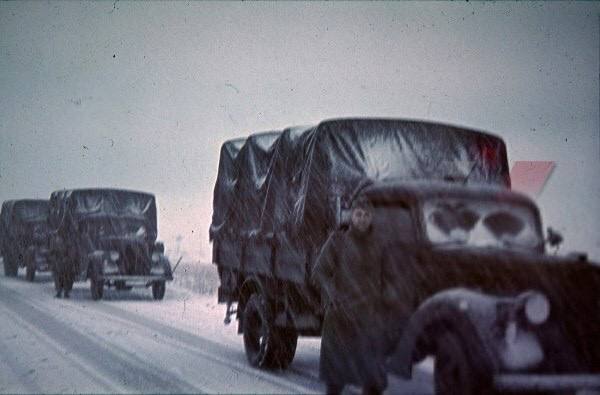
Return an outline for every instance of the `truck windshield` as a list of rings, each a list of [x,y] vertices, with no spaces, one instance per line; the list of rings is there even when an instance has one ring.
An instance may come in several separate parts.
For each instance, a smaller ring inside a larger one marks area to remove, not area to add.
[[[426,202],[423,207],[427,235],[430,241],[435,244],[455,244],[482,247],[515,248],[535,249],[543,242],[537,226],[535,215],[528,207],[495,201],[477,201],[454,199],[434,199]]]
[[[116,236],[120,236],[144,239],[147,234],[147,226],[143,220],[120,219],[114,218],[96,218],[94,219],[88,219],[80,223],[80,229],[82,233],[85,233],[94,238],[98,238]]]

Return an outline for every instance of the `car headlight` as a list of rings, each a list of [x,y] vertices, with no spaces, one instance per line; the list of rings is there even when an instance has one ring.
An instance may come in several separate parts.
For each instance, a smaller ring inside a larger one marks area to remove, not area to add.
[[[528,292],[521,297],[524,299],[524,312],[525,316],[529,322],[535,325],[539,325],[547,321],[549,317],[550,313],[550,303],[548,299],[544,294],[537,292]]]
[[[109,259],[104,259],[103,263],[104,273],[107,274],[118,272],[119,269],[115,262],[111,261],[107,260]]]
[[[153,263],[158,263],[160,260],[160,254],[157,252],[153,252],[151,258]]]
[[[110,258],[112,261],[116,261],[118,260],[120,256],[119,252],[115,251],[111,251],[110,254]]]

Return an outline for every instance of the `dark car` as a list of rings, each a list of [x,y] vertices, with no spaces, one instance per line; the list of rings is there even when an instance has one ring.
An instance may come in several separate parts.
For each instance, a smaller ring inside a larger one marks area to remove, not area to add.
[[[48,214],[49,202],[45,200],[24,199],[5,201],[2,205],[2,209],[0,213],[0,251],[3,258],[5,276],[16,276],[20,267],[26,267],[26,278],[30,281],[34,280],[36,271],[46,271],[50,270],[48,258],[48,242],[47,238],[48,230]]]
[[[133,286],[151,287],[154,299],[163,299],[167,281],[172,280],[171,266],[164,252],[164,244],[157,241],[157,214],[155,198],[152,194],[134,191],[111,189],[76,189],[53,192],[50,199],[50,223],[55,237],[60,237],[64,242],[64,248],[56,249],[52,247],[52,254],[71,268],[77,281],[85,281],[90,278],[92,299],[102,299],[104,286],[113,286],[119,289],[129,289]]]
[[[388,295],[389,344],[395,348],[390,363],[391,370],[410,378],[412,364],[429,355],[435,355],[435,384],[437,393],[477,394],[492,390],[529,391],[552,391],[588,388],[600,389],[600,267],[579,254],[563,257],[547,254],[538,209],[529,198],[511,191],[485,187],[474,187],[445,183],[403,182],[375,183],[362,191],[374,205],[374,229],[384,241],[384,267],[388,281],[394,285]]]

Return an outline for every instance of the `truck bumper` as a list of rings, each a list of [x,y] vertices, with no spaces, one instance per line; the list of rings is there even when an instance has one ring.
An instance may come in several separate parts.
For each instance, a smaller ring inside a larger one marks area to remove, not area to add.
[[[103,277],[104,282],[109,284],[113,284],[118,281],[122,281],[127,285],[137,287],[147,287],[151,285],[156,282],[163,281],[172,281],[172,276],[158,275],[106,275],[106,273]]]
[[[36,271],[41,272],[50,271],[51,269],[49,264],[47,260],[38,260],[40,261],[36,261]]]
[[[494,376],[494,387],[499,390],[504,391],[535,391],[558,392],[575,390],[577,394],[600,394],[600,374],[498,374]]]

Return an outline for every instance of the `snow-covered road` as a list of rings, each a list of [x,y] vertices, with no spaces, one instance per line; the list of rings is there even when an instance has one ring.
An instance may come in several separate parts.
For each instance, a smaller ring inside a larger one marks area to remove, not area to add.
[[[34,284],[25,281],[22,272],[17,279],[0,277],[0,393],[261,393],[317,393],[325,391],[317,377],[320,339],[300,338],[295,359],[288,370],[275,372],[258,370],[249,366],[244,355],[242,338],[236,334],[236,325],[223,326],[224,306],[216,304],[215,297],[198,295],[183,289],[168,286],[165,300],[157,302],[152,299],[150,290],[140,289],[125,291],[106,290],[103,301],[91,301],[88,283],[76,283],[71,299],[54,299],[53,284],[49,275],[38,275]],[[418,370],[415,379],[407,382],[391,376],[387,393],[400,394],[431,393],[431,376],[426,366]],[[356,393],[358,389],[348,388],[347,393]]]

